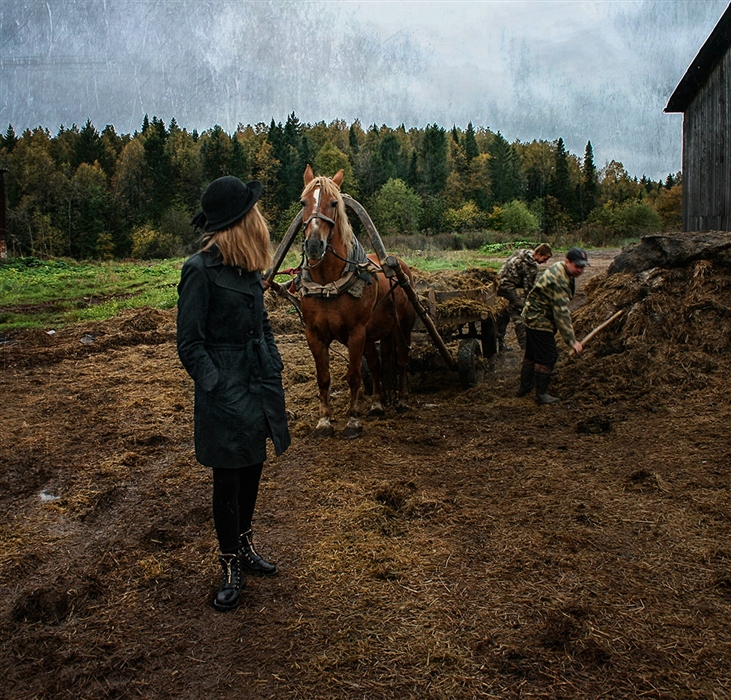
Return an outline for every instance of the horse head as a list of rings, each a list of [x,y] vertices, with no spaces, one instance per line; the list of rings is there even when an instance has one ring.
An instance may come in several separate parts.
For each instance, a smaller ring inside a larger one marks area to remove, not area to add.
[[[310,165],[307,165],[304,175],[304,188],[301,195],[302,215],[304,230],[304,251],[309,261],[316,263],[323,259],[329,247],[334,250],[339,246],[344,247],[338,254],[347,255],[353,248],[353,233],[347,218],[343,199],[340,192],[344,171],[340,170],[331,178],[321,176],[315,177]]]

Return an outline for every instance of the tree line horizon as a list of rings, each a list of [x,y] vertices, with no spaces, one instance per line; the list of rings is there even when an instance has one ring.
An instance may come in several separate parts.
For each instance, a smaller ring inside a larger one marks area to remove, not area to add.
[[[201,133],[145,115],[139,132],[120,134],[109,124],[100,133],[88,119],[83,126],[60,127],[55,137],[42,125],[17,135],[10,124],[0,138],[0,168],[5,169],[8,249],[11,255],[95,259],[172,257],[192,252],[200,235],[189,222],[200,209],[200,197],[207,184],[222,175],[234,175],[245,181],[260,180],[265,188],[259,204],[276,238],[281,236],[299,211],[304,169],[309,163],[317,174],[331,176],[344,169],[343,191],[363,203],[382,236],[448,237],[456,246],[468,237],[483,242],[493,237],[557,241],[567,237],[601,245],[649,233],[679,229],[681,221],[682,175],[670,173],[664,181],[629,176],[622,163],[611,159],[598,169],[589,140],[581,157],[567,151],[563,139],[508,142],[500,131],[475,126],[444,128],[435,123],[421,128],[371,126],[364,130],[359,121],[302,124],[293,112],[286,121],[240,125],[231,135],[217,125]]]

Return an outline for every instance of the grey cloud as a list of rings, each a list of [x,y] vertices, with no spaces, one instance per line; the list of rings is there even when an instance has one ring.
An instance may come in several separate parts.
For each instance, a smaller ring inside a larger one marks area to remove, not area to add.
[[[258,0],[254,2],[226,0],[27,0],[0,3],[0,123],[12,123],[16,130],[42,125],[52,130],[91,119],[98,129],[111,122],[121,133],[139,129],[144,113],[200,130],[219,124],[230,133],[240,123],[280,121],[293,111],[304,122],[360,119],[361,123],[418,126],[436,122],[447,128],[469,122],[501,131],[508,139],[564,138],[568,148],[579,155],[590,138],[598,161],[620,159],[633,174],[658,177],[680,168],[680,117],[662,114],[667,99],[726,6],[726,0],[640,0],[627,2],[361,3]]]

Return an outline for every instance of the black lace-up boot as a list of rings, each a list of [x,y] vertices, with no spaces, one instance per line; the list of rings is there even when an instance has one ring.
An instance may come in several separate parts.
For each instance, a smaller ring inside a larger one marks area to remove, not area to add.
[[[275,564],[267,561],[255,550],[253,543],[253,531],[250,529],[240,535],[240,547],[239,554],[241,565],[251,574],[270,576],[277,574],[278,570]]]
[[[219,561],[223,570],[223,575],[221,587],[214,601],[214,607],[220,611],[229,611],[238,607],[240,600],[240,591],[245,585],[238,554],[234,553],[232,554],[219,554]]]

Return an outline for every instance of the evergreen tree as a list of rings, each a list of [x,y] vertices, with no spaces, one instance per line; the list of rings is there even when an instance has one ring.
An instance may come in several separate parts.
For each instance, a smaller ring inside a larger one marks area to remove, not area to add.
[[[377,179],[380,187],[390,179],[403,179],[407,176],[408,170],[408,157],[404,151],[400,141],[394,132],[388,132],[382,138],[379,145],[379,171]]]
[[[359,145],[358,134],[355,127],[355,123],[350,125],[349,134],[349,145],[350,151],[352,155],[357,155],[359,151]]]
[[[524,192],[524,181],[517,152],[498,131],[494,136],[488,148],[490,177],[492,193],[492,204],[497,205],[520,198]]]
[[[581,175],[581,183],[579,191],[580,197],[581,221],[585,221],[592,210],[597,206],[598,200],[598,179],[594,159],[591,141],[588,141],[586,146],[585,151]]]
[[[144,134],[144,157],[150,180],[151,194],[152,195],[148,212],[152,221],[157,222],[164,211],[170,206],[174,193],[174,179],[169,156],[166,152],[165,145],[168,135],[163,121],[154,116]]]
[[[418,173],[418,157],[417,150],[413,149],[411,154],[406,182],[412,189],[418,189],[419,180]]]
[[[74,157],[72,163],[73,168],[76,169],[82,163],[92,164],[96,161],[100,161],[102,154],[102,144],[100,135],[88,118],[85,124],[80,131],[76,140]]]
[[[9,123],[4,136],[0,134],[0,148],[6,148],[10,154],[13,150],[18,140],[13,127],[10,123]]]
[[[228,155],[227,164],[227,173],[245,181],[249,180],[251,169],[247,160],[246,153],[240,140],[234,135],[231,139],[231,147]]]
[[[460,145],[460,136],[458,131],[456,125],[453,125],[453,127],[451,131],[452,142],[457,145]]]
[[[383,183],[382,177],[383,173],[382,161],[380,149],[380,134],[377,126],[373,125],[369,129],[361,145],[355,161],[355,176],[359,186],[360,192],[365,198],[369,198],[377,192]]]
[[[480,154],[478,143],[476,139],[475,131],[472,122],[470,122],[465,133],[464,146],[465,153],[468,161],[471,161]]]
[[[203,165],[203,171],[204,179],[209,182],[226,175],[231,174],[229,170],[229,163],[232,147],[231,139],[221,126],[216,124],[213,129],[206,133],[201,140],[201,153]]]
[[[78,166],[77,159],[77,149],[79,137],[79,129],[74,123],[69,129],[65,128],[62,124],[54,140],[49,141],[54,160],[59,168],[61,168],[69,179],[72,178]]]
[[[315,147],[307,132],[304,131],[300,140],[299,155],[299,169],[298,167],[299,179],[298,186],[302,188],[302,177],[306,168],[307,164],[311,164],[314,160],[315,154]]]
[[[436,123],[425,127],[418,150],[418,157],[420,188],[423,196],[439,196],[445,188],[448,172],[447,157],[447,142],[445,130]]]
[[[298,201],[302,188],[302,178],[306,163],[302,163],[302,133],[303,127],[293,111],[288,117],[283,130],[283,143],[281,152],[277,156],[281,161],[282,196],[280,204],[282,209],[286,209],[293,202]]]
[[[549,184],[549,194],[557,200],[559,206],[566,212],[570,214],[574,211],[574,192],[571,183],[569,169],[568,155],[562,138],[559,138],[556,144],[555,157],[555,167],[553,176]]]
[[[125,137],[120,137],[116,132],[112,125],[106,125],[100,136],[100,140],[101,152],[99,160],[101,166],[109,179],[113,177],[115,172],[116,162],[124,146],[129,140],[129,136]]]

